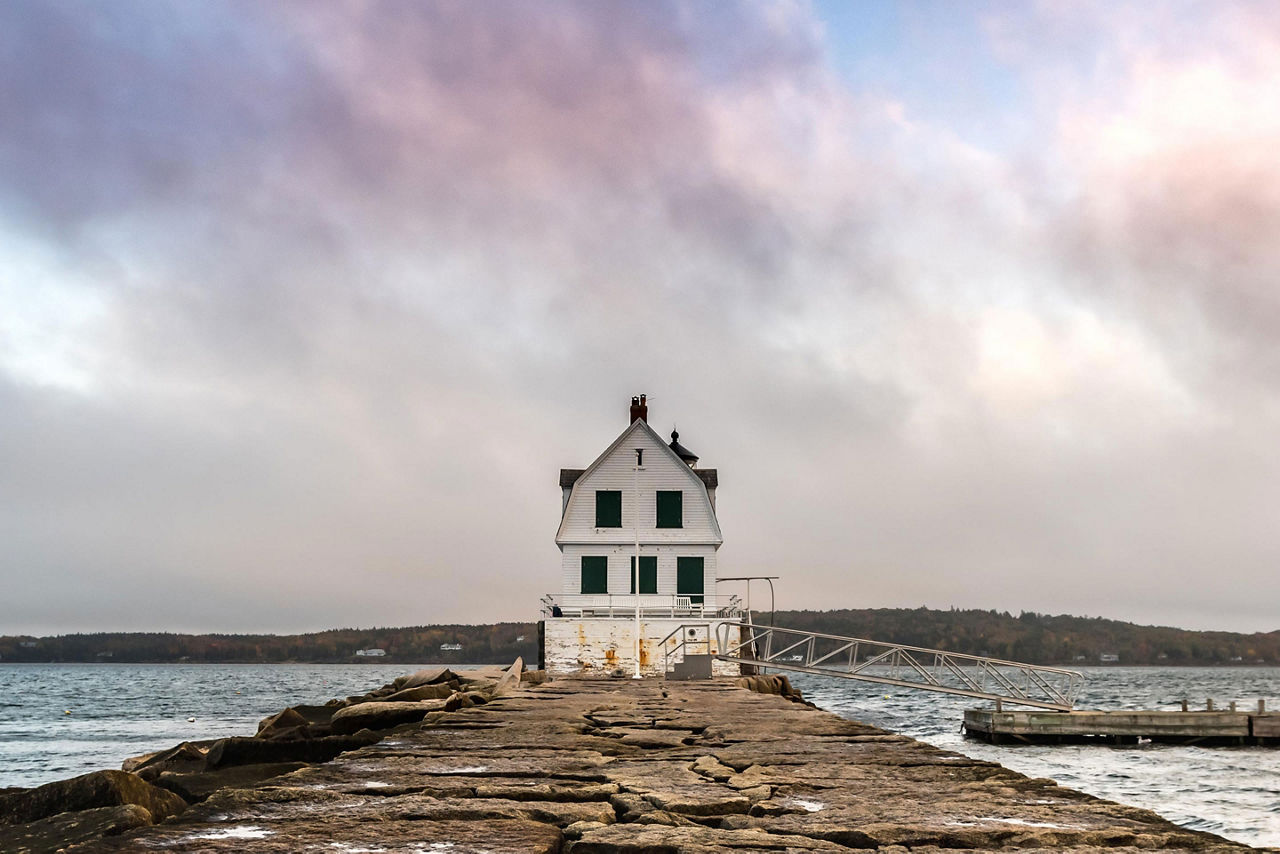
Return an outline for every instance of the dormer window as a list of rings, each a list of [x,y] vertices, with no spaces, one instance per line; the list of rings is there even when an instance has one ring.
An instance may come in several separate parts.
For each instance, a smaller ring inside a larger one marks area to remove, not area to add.
[[[682,503],[683,492],[678,491],[660,491],[656,493],[657,498],[656,523],[657,528],[683,528]]]
[[[596,490],[595,527],[600,528],[622,528],[622,492],[618,490]]]

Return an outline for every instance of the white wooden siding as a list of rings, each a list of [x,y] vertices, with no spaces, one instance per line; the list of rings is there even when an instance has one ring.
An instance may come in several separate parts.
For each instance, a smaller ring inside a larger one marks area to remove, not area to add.
[[[570,544],[562,547],[562,592],[568,594],[581,593],[581,558],[585,555],[603,555],[608,557],[608,592],[614,594],[630,594],[630,562],[636,551],[633,543],[628,545],[612,545]],[[712,545],[647,545],[642,542],[641,556],[657,556],[657,593],[664,595],[674,595],[677,590],[677,557],[702,557],[704,562],[704,594],[716,596],[716,547]]]
[[[642,545],[687,544],[720,545],[722,539],[706,489],[699,477],[641,420],[633,423],[612,448],[577,480],[568,499],[556,541],[560,546],[577,543],[605,545],[634,543],[638,504],[640,528],[639,534]],[[622,492],[622,526],[618,528],[595,528],[595,495],[598,490],[616,490]],[[678,490],[682,492],[683,528],[656,528],[656,493],[660,490]],[[643,448],[643,466],[637,477],[634,471],[635,448]]]

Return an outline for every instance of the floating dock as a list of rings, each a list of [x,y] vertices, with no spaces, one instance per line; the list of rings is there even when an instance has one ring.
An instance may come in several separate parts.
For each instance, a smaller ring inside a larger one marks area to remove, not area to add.
[[[1257,745],[1280,746],[1280,713],[1227,710],[1121,711],[1043,711],[972,709],[965,712],[964,729],[966,735],[999,744],[1049,744],[1072,743],[1136,744],[1147,742],[1214,745]]]

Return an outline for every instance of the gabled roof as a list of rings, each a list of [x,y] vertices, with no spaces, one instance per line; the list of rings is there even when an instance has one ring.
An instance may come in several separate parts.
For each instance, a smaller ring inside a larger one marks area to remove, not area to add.
[[[584,470],[562,469],[560,477],[562,487],[566,486],[566,480],[571,477],[572,491],[565,508],[576,499],[579,485],[583,478],[595,471],[625,440],[638,430],[646,432],[658,447],[660,453],[664,454],[682,470],[687,472],[711,507],[710,497],[706,494],[708,485],[714,487],[717,481],[716,470],[695,470],[682,460],[674,450],[641,418],[637,418]],[[719,542],[723,542],[723,537],[713,507],[709,515],[715,539]],[[560,541],[568,515],[566,511],[557,530],[556,541]],[[703,471],[710,475],[709,480],[701,475]]]

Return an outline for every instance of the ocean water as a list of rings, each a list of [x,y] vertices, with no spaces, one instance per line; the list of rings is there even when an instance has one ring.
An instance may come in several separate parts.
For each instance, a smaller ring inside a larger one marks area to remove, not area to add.
[[[119,768],[123,759],[191,740],[254,734],[259,720],[290,705],[364,693],[416,668],[412,665],[254,665],[0,664],[0,786],[31,786],[105,768]],[[1149,808],[1180,824],[1253,845],[1280,846],[1280,748],[1210,748],[1151,745],[1143,747],[1074,746],[993,746],[961,736],[962,711],[975,703],[963,698],[836,679],[795,675],[791,679],[815,703],[834,712],[978,758],[995,761],[1029,776],[1052,778],[1066,786],[1123,803]],[[1176,708],[1184,697],[1200,708],[1210,696],[1221,708],[1234,699],[1244,708],[1254,708],[1261,697],[1270,709],[1280,710],[1280,668],[1088,668],[1078,708]]]
[[[796,674],[789,677],[813,703],[843,716],[891,730],[973,757],[996,762],[1031,777],[1048,777],[1063,785],[1104,798],[1152,810],[1181,825],[1256,846],[1280,846],[1280,747],[1206,747],[1163,745],[1117,747],[1098,745],[992,745],[962,736],[963,710],[984,705],[966,698],[839,679]],[[1264,667],[1199,668],[1080,667],[1086,682],[1076,706],[1081,709],[1177,709],[1185,697],[1191,709],[1202,708],[1210,697],[1219,709],[1235,699],[1240,709],[1255,709],[1258,699],[1265,699],[1267,710],[1280,711],[1280,669]]]
[[[182,741],[256,734],[258,721],[291,705],[324,703],[327,699],[365,693],[415,669],[413,665],[250,665],[228,664],[169,665],[101,664],[0,664],[0,786],[28,787],[97,770],[119,768],[123,759],[172,746]]]

